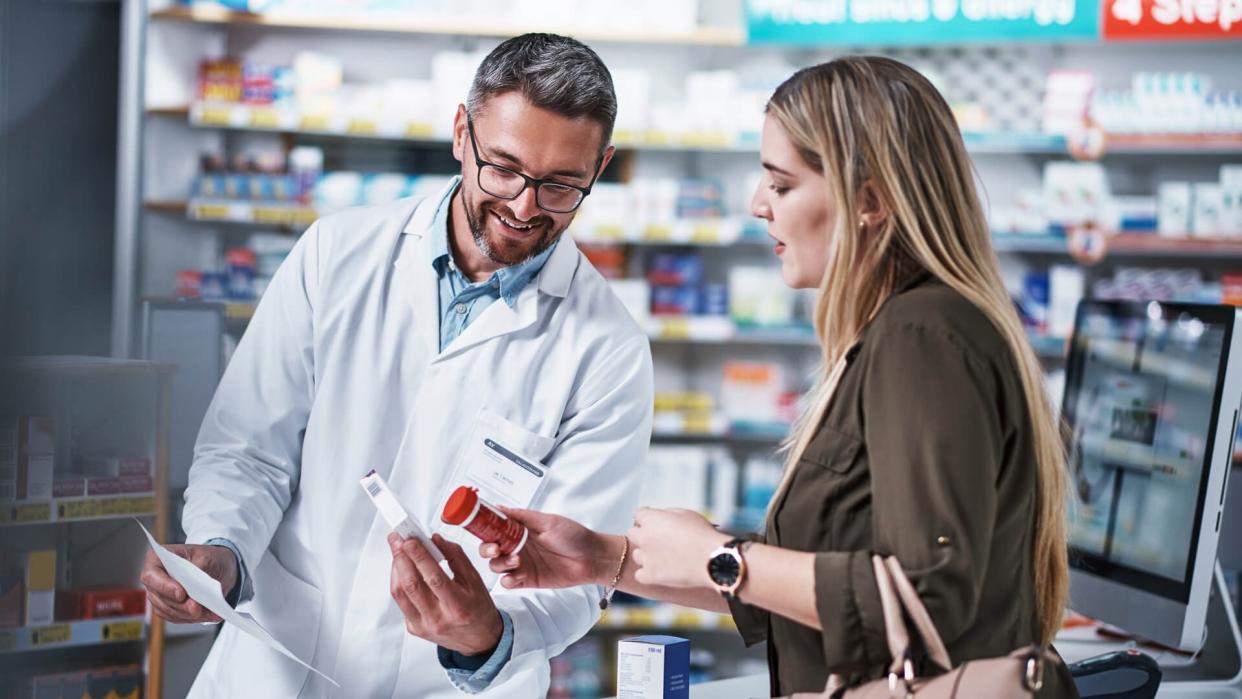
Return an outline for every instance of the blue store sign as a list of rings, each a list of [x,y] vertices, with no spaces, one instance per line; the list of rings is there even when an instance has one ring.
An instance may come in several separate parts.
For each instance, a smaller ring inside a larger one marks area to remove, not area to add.
[[[1100,0],[745,0],[748,42],[752,44],[833,45],[924,45],[941,43],[1031,41],[1091,41],[1100,38]]]

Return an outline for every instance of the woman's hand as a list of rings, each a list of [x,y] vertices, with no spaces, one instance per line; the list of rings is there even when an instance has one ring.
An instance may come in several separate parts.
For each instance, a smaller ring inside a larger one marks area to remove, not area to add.
[[[627,534],[631,545],[630,557],[637,569],[633,577],[640,584],[673,587],[704,587],[712,584],[707,574],[707,563],[711,552],[730,539],[699,514],[691,510],[641,508],[635,516],[634,525]]]
[[[571,587],[589,584],[605,584],[611,579],[621,555],[621,539],[600,534],[565,517],[528,510],[501,507],[504,513],[526,527],[528,531],[528,540],[517,555],[502,556],[496,544],[485,543],[480,546],[480,555],[490,560],[491,571],[507,574],[501,579],[501,585],[508,589],[539,588],[545,589]]]

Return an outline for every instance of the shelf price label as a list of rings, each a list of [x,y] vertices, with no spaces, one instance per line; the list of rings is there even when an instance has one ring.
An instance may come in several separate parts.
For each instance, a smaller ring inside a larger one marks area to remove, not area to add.
[[[239,320],[248,320],[252,318],[256,309],[255,304],[243,303],[225,303],[225,316],[230,319]]]
[[[251,110],[249,122],[252,128],[265,129],[275,129],[279,127],[280,122],[279,115],[274,109],[268,108],[255,108]]]
[[[70,642],[72,638],[72,627],[68,624],[57,624],[49,626],[31,629],[31,646],[37,646],[50,645]]]
[[[293,214],[290,209],[278,207],[254,207],[253,212],[253,220],[257,223],[264,223],[275,224],[291,222],[293,218]]]
[[[426,139],[431,138],[434,134],[434,130],[431,124],[423,122],[412,122],[406,125],[404,132],[404,137],[412,139]]]
[[[102,498],[71,500],[59,502],[57,506],[58,519],[65,520],[80,519],[97,517],[152,514],[155,508],[154,496],[149,495],[142,496],[125,496]]]
[[[625,233],[622,226],[611,224],[602,224],[593,228],[593,239],[601,241],[622,241],[625,237]]]
[[[685,340],[690,338],[690,325],[688,320],[683,318],[670,318],[661,320],[658,332],[659,337],[663,339],[674,340]]]
[[[197,121],[201,124],[209,126],[229,126],[231,123],[231,110],[227,108],[204,108],[198,111]]]
[[[671,227],[664,225],[648,225],[643,232],[643,239],[650,242],[668,242],[672,240],[673,235],[673,231]]]
[[[11,631],[0,631],[0,652],[6,651],[10,651],[16,648],[17,642],[17,635]]]
[[[618,147],[632,146],[639,143],[639,137],[631,130],[619,130],[614,132],[613,137],[613,143]]]
[[[670,145],[671,139],[669,133],[653,129],[649,129],[644,133],[642,141],[644,145],[653,146],[665,146]]]
[[[361,118],[355,118],[350,120],[347,128],[347,132],[352,135],[369,136],[375,135],[378,130],[377,123],[373,120]]]
[[[682,141],[683,145],[693,148],[723,148],[730,146],[731,140],[728,134],[721,132],[700,131],[686,132],[682,137]]]
[[[314,222],[318,218],[318,214],[315,209],[307,208],[299,208],[292,211],[292,224],[308,225]]]
[[[673,621],[674,628],[698,628],[704,626],[698,613],[688,610],[681,610],[674,614]]]
[[[712,433],[712,421],[710,415],[696,414],[689,414],[684,417],[683,422],[683,431],[688,434],[699,435],[708,435]]]
[[[50,521],[51,517],[51,507],[50,503],[35,503],[15,506],[11,508],[9,521],[14,522],[41,522]]]
[[[329,117],[324,114],[308,114],[302,116],[299,125],[299,130],[306,131],[324,131],[328,130],[329,124]]]
[[[721,240],[720,227],[714,224],[698,224],[692,229],[691,240],[697,244],[719,244]]]
[[[190,217],[195,219],[208,220],[218,220],[222,219],[226,220],[230,218],[231,210],[227,205],[197,204],[190,208]]]
[[[118,642],[139,640],[143,637],[144,625],[142,621],[122,621],[109,623],[102,626],[100,640],[107,642]]]
[[[656,618],[655,610],[640,607],[628,610],[626,621],[628,625],[638,627],[650,627],[655,626]]]

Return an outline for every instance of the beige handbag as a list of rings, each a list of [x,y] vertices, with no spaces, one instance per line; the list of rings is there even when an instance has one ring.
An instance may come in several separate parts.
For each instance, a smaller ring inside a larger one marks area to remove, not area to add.
[[[954,668],[944,645],[923,603],[895,557],[885,558],[875,554],[872,559],[881,600],[888,646],[893,660],[886,679],[875,680],[855,687],[845,687],[840,675],[831,675],[823,692],[819,694],[796,694],[791,699],[945,699],[950,697],[1004,699],[1030,698],[1042,687],[1045,665],[1055,657],[1044,648],[1033,646],[1016,650],[1007,656],[971,661]],[[915,676],[914,665],[909,653],[911,639],[902,612],[910,617],[930,659],[948,672],[931,678],[921,679]]]

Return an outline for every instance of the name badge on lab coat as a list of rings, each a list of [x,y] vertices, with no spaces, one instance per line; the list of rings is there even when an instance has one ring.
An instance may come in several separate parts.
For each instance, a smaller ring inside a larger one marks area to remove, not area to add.
[[[464,474],[467,482],[462,484],[478,487],[481,495],[494,503],[521,508],[529,508],[546,480],[546,469],[540,464],[524,457],[492,438],[486,437],[469,446],[467,453],[468,464]]]
[[[529,432],[510,422],[484,410],[480,415],[468,441],[464,446],[460,459],[439,500],[441,509],[451,492],[463,485],[478,488],[481,497],[494,504],[527,509],[533,506],[549,480],[547,467],[526,449],[534,446],[543,451],[543,443],[553,440]]]

